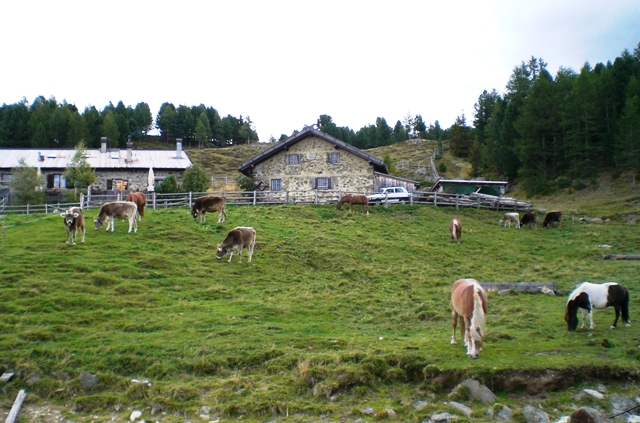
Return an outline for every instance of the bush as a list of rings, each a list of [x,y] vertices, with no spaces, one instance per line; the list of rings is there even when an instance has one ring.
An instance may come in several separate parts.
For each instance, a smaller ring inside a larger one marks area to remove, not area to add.
[[[447,166],[445,162],[440,162],[437,167],[437,169],[439,173],[443,173],[447,172]]]
[[[585,188],[586,188],[586,186],[582,181],[578,180],[579,181],[576,181],[573,187],[575,190],[579,191]]]
[[[255,183],[252,178],[248,177],[244,175],[241,175],[236,178],[236,184],[241,190],[246,191],[253,191],[257,188]]]
[[[156,192],[161,193],[172,193],[179,192],[179,186],[176,179],[174,175],[170,175],[162,181],[162,183],[157,187]]]
[[[184,191],[193,192],[205,192],[209,188],[210,184],[210,180],[209,176],[204,168],[200,163],[196,163],[186,169],[183,175],[183,179],[182,183]]]
[[[555,181],[556,186],[559,188],[569,188],[571,185],[571,181],[569,178],[563,177],[558,177]]]

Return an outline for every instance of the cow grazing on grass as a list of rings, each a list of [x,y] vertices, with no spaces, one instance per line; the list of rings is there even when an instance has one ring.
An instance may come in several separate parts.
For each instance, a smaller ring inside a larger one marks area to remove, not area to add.
[[[205,212],[218,212],[218,223],[223,223],[226,217],[225,209],[226,203],[226,198],[217,196],[204,196],[196,199],[190,211],[195,220],[200,215],[200,223],[206,222]]]
[[[549,212],[547,213],[543,222],[543,227],[553,227],[554,222],[558,222],[558,227],[561,227],[561,222],[562,212],[560,211],[552,211],[554,212]]]
[[[510,228],[512,222],[515,223],[516,228],[520,228],[520,218],[518,213],[512,212],[514,213],[505,213],[503,217],[498,223],[501,226],[507,227],[507,224]]]
[[[460,219],[456,218],[453,218],[449,225],[449,230],[451,242],[457,241],[458,245],[460,242],[462,230],[462,225]]]
[[[146,199],[145,195],[141,192],[129,192],[126,198],[126,201],[134,202],[137,206],[139,220],[141,221],[144,216],[144,210],[146,203]]]
[[[85,241],[85,228],[84,215],[82,209],[78,207],[73,207],[60,214],[62,218],[63,217],[67,235],[66,242],[68,245],[72,239],[72,245],[76,245],[76,236],[79,229],[82,233],[82,243],[86,242]]]
[[[537,227],[538,215],[534,212],[526,212],[520,221],[520,227],[527,225],[532,229],[537,229]]]
[[[221,259],[229,251],[229,257],[228,262],[231,262],[234,251],[238,250],[239,260],[241,263],[243,247],[247,247],[248,251],[248,261],[251,262],[256,236],[256,232],[254,228],[250,227],[237,227],[229,232],[223,243],[217,245],[217,259]]]
[[[134,228],[134,232],[137,232],[137,224],[136,220],[137,210],[137,206],[134,202],[121,201],[117,202],[104,203],[98,215],[94,220],[95,228],[97,231],[107,220],[107,226],[106,230],[108,231],[110,227],[113,233],[115,229],[115,219],[126,218],[129,222],[129,234]]]

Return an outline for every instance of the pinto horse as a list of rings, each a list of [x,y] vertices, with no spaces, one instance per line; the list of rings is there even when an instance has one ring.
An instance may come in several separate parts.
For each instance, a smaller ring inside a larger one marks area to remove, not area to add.
[[[141,192],[129,192],[126,198],[126,201],[134,202],[136,204],[138,212],[138,217],[140,221],[144,218],[144,210],[146,203],[146,199],[145,195]]]
[[[566,306],[564,318],[568,325],[568,331],[575,331],[578,324],[577,310],[582,308],[582,324],[581,329],[585,327],[586,314],[588,314],[590,321],[590,330],[595,327],[592,316],[592,308],[601,309],[611,306],[615,308],[615,320],[610,328],[615,329],[621,312],[626,326],[630,326],[629,315],[629,295],[626,288],[614,282],[607,282],[600,284],[595,284],[587,282],[583,282],[570,294]]]
[[[451,242],[457,241],[458,244],[460,244],[461,235],[462,231],[462,225],[460,219],[456,218],[453,218],[449,225],[449,230],[450,234]]]
[[[346,194],[339,200],[336,206],[336,210],[340,210],[342,204],[345,203],[349,204],[351,213],[353,213],[353,204],[359,205],[358,204],[362,205],[362,213],[366,212],[367,216],[369,213],[369,209],[368,207],[369,201],[366,195],[350,194]]]
[[[460,279],[453,283],[451,291],[452,321],[453,332],[451,340],[452,345],[456,345],[456,331],[458,316],[460,317],[461,333],[464,343],[467,348],[467,355],[474,359],[477,359],[483,343],[483,337],[485,329],[485,319],[487,308],[487,297],[485,291],[475,279]]]

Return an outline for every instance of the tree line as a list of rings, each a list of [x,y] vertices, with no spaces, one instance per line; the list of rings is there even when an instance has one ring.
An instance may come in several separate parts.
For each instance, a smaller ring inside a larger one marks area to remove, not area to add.
[[[475,174],[519,181],[530,194],[544,194],[561,187],[593,178],[598,172],[609,171],[615,175],[629,171],[636,171],[640,165],[640,43],[632,54],[626,50],[612,62],[600,63],[593,66],[586,62],[579,72],[562,66],[554,77],[550,74],[544,61],[534,57],[514,68],[503,96],[494,90],[483,92],[474,106],[474,128],[467,127],[464,115],[458,118],[451,131],[451,147],[455,154],[469,158]]]
[[[155,126],[164,140],[182,138],[186,143],[197,142],[202,145],[212,141],[219,145],[228,145],[241,144],[259,140],[249,116],[236,118],[228,115],[222,119],[215,108],[202,105],[189,107],[181,105],[176,108],[172,103],[163,103],[154,122],[148,103],[140,102],[134,107],[126,106],[120,100],[115,107],[111,102],[100,111],[94,106],[87,106],[81,113],[76,106],[65,101],[59,102],[53,96],[49,99],[39,95],[30,105],[26,99],[14,104],[3,104],[0,108],[0,148],[72,148],[82,141],[87,148],[99,148],[101,137],[107,137],[111,146],[124,148],[129,137],[135,140],[144,138]]]

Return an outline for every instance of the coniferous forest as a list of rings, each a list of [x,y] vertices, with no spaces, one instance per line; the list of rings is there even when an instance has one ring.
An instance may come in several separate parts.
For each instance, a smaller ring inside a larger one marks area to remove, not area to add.
[[[361,149],[365,149],[388,145],[414,137],[448,141],[454,155],[467,158],[472,164],[475,175],[517,181],[531,194],[543,194],[573,179],[588,179],[603,171],[619,174],[623,172],[637,171],[640,166],[640,43],[632,53],[626,50],[613,60],[593,66],[586,62],[579,71],[562,67],[552,76],[542,58],[534,58],[515,66],[502,95],[495,89],[481,93],[474,107],[473,123],[468,123],[465,115],[458,116],[450,128],[441,128],[438,119],[428,126],[421,116],[408,114],[391,127],[383,117],[376,118],[375,122],[358,130],[337,126],[329,115],[321,115],[316,122],[319,129]],[[200,145],[228,146],[258,141],[257,133],[249,117],[220,116],[214,107],[162,104],[154,120],[148,104],[141,102],[134,107],[110,103],[101,111],[92,106],[86,107],[81,114],[75,105],[39,96],[31,104],[26,100],[0,107],[0,148],[36,148],[73,147],[82,139],[89,148],[99,148],[101,137],[107,136],[114,146],[124,147],[129,135],[135,140],[144,137],[155,126],[163,139],[182,138],[186,143],[196,142]],[[288,136],[283,133],[278,140],[272,137],[268,142],[276,142]]]

